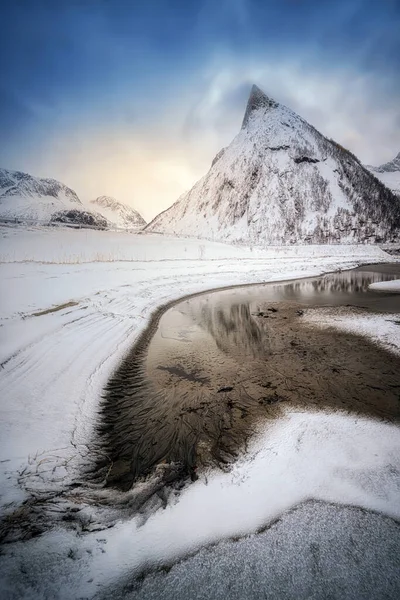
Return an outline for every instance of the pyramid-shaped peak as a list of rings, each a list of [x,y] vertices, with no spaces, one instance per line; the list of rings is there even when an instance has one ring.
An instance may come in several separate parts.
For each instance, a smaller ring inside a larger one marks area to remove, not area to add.
[[[253,84],[250,93],[244,117],[242,125],[242,128],[246,127],[250,116],[252,112],[261,108],[275,108],[279,105],[277,102],[267,96],[257,85]]]

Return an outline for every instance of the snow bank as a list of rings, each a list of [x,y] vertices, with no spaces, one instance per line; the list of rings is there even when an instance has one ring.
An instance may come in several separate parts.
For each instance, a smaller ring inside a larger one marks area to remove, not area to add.
[[[369,288],[373,290],[400,293],[400,280],[394,280],[390,281],[382,282],[377,282],[369,285]],[[399,300],[399,311],[400,309],[400,298]]]

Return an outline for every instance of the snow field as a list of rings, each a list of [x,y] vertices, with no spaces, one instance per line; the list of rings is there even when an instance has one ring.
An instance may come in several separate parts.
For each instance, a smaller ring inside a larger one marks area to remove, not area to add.
[[[0,461],[1,504],[4,514],[10,514],[30,492],[58,490],[72,480],[85,461],[103,387],[120,360],[144,328],[155,308],[184,295],[218,287],[311,276],[368,262],[391,262],[391,257],[375,247],[317,247],[271,248],[264,251],[188,239],[110,232],[3,228],[0,243],[2,285],[0,295]],[[272,522],[288,509],[310,498],[324,501],[355,505],[400,519],[400,431],[395,426],[343,414],[288,412],[283,419],[264,429],[229,473],[209,472],[183,491],[179,498],[144,522],[134,517],[110,529],[80,537],[60,529],[30,541],[9,545],[2,559],[5,598],[89,598],[129,574],[172,561],[220,539],[251,532]],[[376,324],[364,330],[366,335],[380,332]],[[100,253],[107,258],[102,263],[97,257]],[[61,308],[70,301],[76,304]]]
[[[315,275],[328,271],[357,266],[363,252],[364,261],[378,262],[390,260],[379,248],[367,247],[354,248],[354,254],[348,254],[349,248],[331,247],[312,247],[272,249],[252,260],[250,249],[199,241],[108,232],[65,230],[29,230],[7,228],[0,240],[0,255],[11,249],[19,257],[29,249],[31,262],[1,264],[0,325],[1,398],[0,455],[5,461],[0,468],[7,471],[2,488],[1,504],[8,502],[15,491],[20,498],[20,488],[16,484],[16,473],[23,470],[33,486],[57,469],[65,476],[65,460],[86,452],[86,443],[91,434],[102,389],[113,370],[146,325],[152,312],[161,305],[188,294],[218,287]],[[77,264],[35,264],[46,256],[60,263],[68,250],[75,257],[79,251],[94,260],[100,248],[106,254],[126,261],[96,262]],[[187,249],[188,260],[178,260],[183,248]],[[46,314],[71,301],[75,305]],[[199,253],[213,258],[201,260]],[[145,255],[151,257],[146,261],[137,259]]]

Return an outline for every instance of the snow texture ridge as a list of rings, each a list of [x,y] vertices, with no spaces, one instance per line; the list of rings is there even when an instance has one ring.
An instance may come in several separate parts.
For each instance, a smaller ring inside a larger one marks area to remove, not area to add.
[[[400,200],[368,170],[359,161],[353,154],[332,140],[326,138],[293,111],[269,98],[258,87],[252,86],[241,130],[228,147],[217,154],[208,173],[188,192],[183,194],[174,205],[159,215],[147,226],[147,230],[225,241],[259,245],[306,243],[379,243],[398,240],[400,227]]]
[[[127,205],[118,201],[114,198],[109,196],[102,196],[90,201],[90,204],[95,206],[96,211],[103,215],[111,224],[118,228],[141,230],[146,224],[146,222],[138,211]]]

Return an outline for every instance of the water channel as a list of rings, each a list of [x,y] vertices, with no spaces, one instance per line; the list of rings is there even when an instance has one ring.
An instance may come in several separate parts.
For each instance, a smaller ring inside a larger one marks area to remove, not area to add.
[[[157,314],[147,330],[109,381],[105,395],[100,436],[107,458],[107,464],[99,464],[100,468],[107,469],[107,484],[127,491],[136,480],[157,470],[165,483],[196,477],[199,469],[216,465],[226,469],[263,422],[280,417],[287,407],[296,408],[341,410],[397,422],[400,416],[400,358],[355,335],[311,326],[304,320],[304,311],[329,307],[345,307],[350,312],[400,313],[400,294],[369,291],[369,283],[400,278],[400,263],[368,266],[309,279],[234,288],[211,292],[183,299]]]

